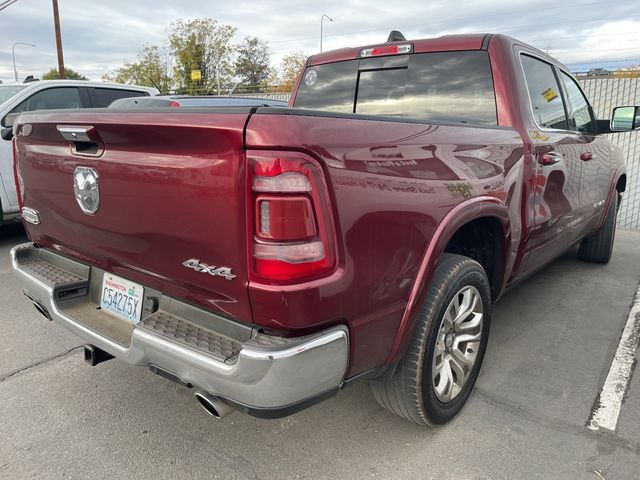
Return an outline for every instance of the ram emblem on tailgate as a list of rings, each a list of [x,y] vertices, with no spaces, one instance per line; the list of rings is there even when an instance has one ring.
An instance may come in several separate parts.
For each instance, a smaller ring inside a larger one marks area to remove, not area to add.
[[[199,259],[190,259],[186,261],[181,264],[186,267],[202,273],[207,273],[213,276],[219,276],[230,280],[234,279],[237,275],[232,274],[232,269],[228,267],[218,267],[201,263]]]
[[[82,211],[86,214],[92,215],[96,213],[100,205],[99,184],[99,177],[97,171],[91,167],[77,166],[74,172],[74,192],[76,200]]]

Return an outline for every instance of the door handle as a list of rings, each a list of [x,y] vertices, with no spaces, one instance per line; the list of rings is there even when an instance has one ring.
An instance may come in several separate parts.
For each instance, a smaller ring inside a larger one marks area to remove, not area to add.
[[[563,158],[562,156],[554,153],[543,153],[545,154],[540,154],[538,157],[538,161],[541,165],[546,166],[552,165],[557,163],[561,161]]]
[[[580,158],[583,161],[588,161],[592,159],[593,158],[591,152],[587,151],[581,153]]]

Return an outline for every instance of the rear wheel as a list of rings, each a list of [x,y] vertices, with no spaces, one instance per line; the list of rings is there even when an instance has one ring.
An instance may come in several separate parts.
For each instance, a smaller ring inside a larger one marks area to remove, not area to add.
[[[611,259],[615,236],[616,224],[619,199],[619,194],[615,193],[612,197],[603,225],[595,235],[585,238],[581,243],[579,249],[578,256],[581,260],[599,263],[608,263]]]
[[[490,318],[490,288],[486,274],[480,264],[467,257],[451,254],[444,254],[438,266],[418,318],[414,337],[392,375],[371,383],[375,398],[385,408],[418,424],[441,424],[451,419],[462,409],[475,383],[483,360],[488,338]]]

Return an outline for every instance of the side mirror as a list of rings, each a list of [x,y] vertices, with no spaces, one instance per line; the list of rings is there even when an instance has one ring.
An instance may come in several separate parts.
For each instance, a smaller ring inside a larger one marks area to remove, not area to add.
[[[0,130],[0,137],[4,140],[11,141],[13,137],[13,130],[12,128],[8,128],[2,127]]]
[[[19,115],[19,113],[9,113],[4,117],[0,123],[2,127],[11,128],[12,128],[14,123],[16,119]]]
[[[20,113],[12,113],[5,116],[0,123],[1,123],[2,127],[0,131],[0,137],[4,140],[10,141],[13,137],[13,125],[15,121],[19,114]]]
[[[625,132],[634,130],[640,128],[640,106],[623,106],[614,108],[611,121],[611,130],[615,132]]]

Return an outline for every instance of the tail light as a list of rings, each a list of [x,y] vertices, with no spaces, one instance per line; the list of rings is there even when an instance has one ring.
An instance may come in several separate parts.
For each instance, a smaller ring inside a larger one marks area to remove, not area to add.
[[[179,108],[181,106],[179,102],[174,100],[173,100],[171,101],[170,102],[168,106],[170,107],[177,108]]]
[[[407,44],[399,45],[396,44],[392,45],[383,45],[375,47],[368,48],[361,50],[360,57],[369,57],[391,55],[406,54],[411,52],[412,48],[412,44]]]
[[[290,281],[315,278],[328,273],[334,268],[336,259],[335,236],[328,192],[321,168],[314,160],[305,155],[296,153],[248,151],[248,157],[251,193],[250,204],[249,237],[251,241],[251,261],[253,265],[253,275],[259,279],[285,283]]]
[[[21,211],[23,206],[24,200],[24,184],[22,176],[20,172],[19,167],[17,161],[17,147],[15,134],[11,141],[12,146],[13,160],[13,168],[14,178],[17,194],[18,204]]]

